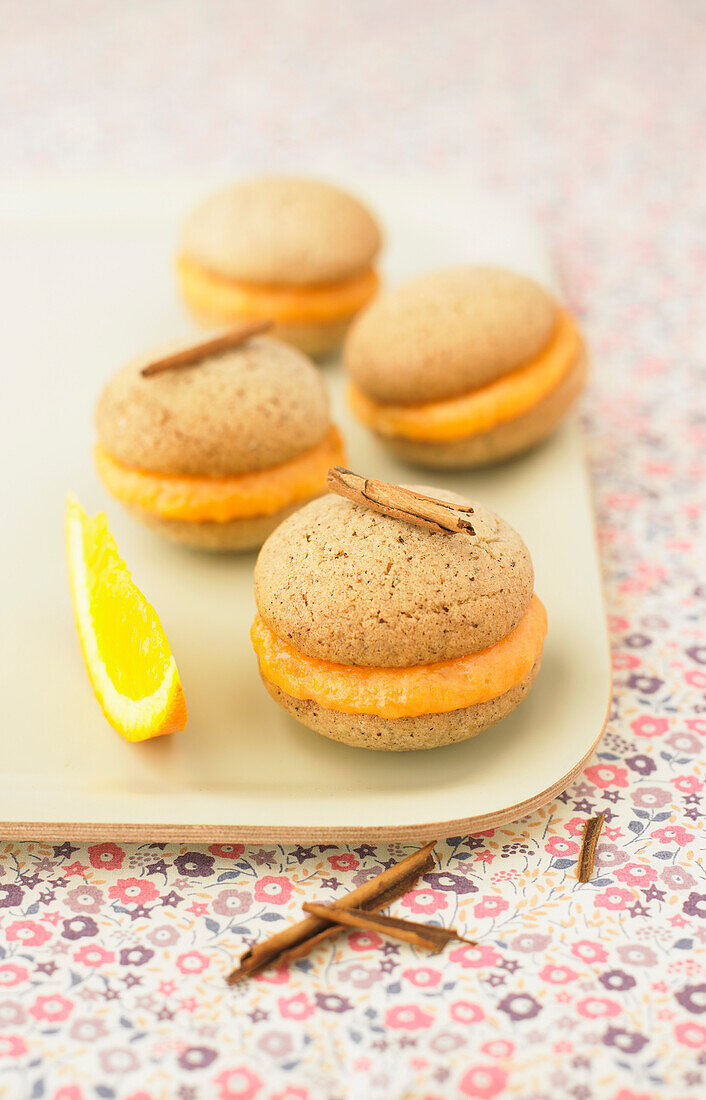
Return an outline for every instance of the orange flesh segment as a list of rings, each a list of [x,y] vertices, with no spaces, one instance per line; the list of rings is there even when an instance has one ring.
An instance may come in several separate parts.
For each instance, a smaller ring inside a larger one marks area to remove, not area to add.
[[[452,711],[495,699],[520,684],[528,675],[541,653],[547,628],[546,609],[535,594],[518,626],[493,646],[473,654],[432,664],[401,668],[388,668],[341,665],[303,655],[272,631],[258,615],[251,629],[251,637],[263,677],[295,698],[315,701],[326,708],[350,714],[370,714],[389,719]]]
[[[562,311],[550,344],[530,363],[479,389],[455,398],[418,405],[394,405],[377,402],[353,384],[349,388],[349,402],[353,412],[364,424],[383,435],[424,442],[453,442],[491,429],[499,424],[516,418],[529,411],[555,388],[576,362],[582,350],[582,340],[576,325],[570,315]]]
[[[376,293],[379,280],[372,267],[348,279],[325,284],[300,286],[259,285],[238,281],[208,270],[182,253],[177,259],[177,274],[183,295],[188,305],[196,311],[222,321],[241,318],[268,319],[281,323],[303,323],[335,321],[355,313]]]
[[[332,427],[320,444],[285,463],[254,472],[225,477],[206,477],[153,473],[128,466],[118,461],[99,443],[95,450],[95,459],[99,475],[110,492],[121,501],[140,507],[161,518],[219,522],[270,515],[293,503],[319,494],[325,489],[327,472],[330,467],[345,463],[342,441],[338,431]]]

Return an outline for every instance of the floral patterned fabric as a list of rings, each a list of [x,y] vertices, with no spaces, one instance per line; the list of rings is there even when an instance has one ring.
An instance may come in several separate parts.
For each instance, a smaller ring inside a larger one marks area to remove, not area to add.
[[[299,917],[302,900],[335,898],[410,850],[399,846],[213,846],[0,844],[0,1097],[60,1100],[374,1100],[514,1097],[518,1100],[695,1100],[706,1095],[706,881],[703,822],[706,733],[703,545],[704,389],[695,367],[704,354],[704,179],[706,175],[706,10],[699,3],[448,3],[264,4],[254,7],[175,2],[89,6],[68,20],[63,5],[5,3],[0,95],[9,97],[6,162],[18,170],[152,165],[172,169],[201,165],[227,173],[264,163],[302,167],[346,158],[397,169],[472,170],[489,185],[516,192],[540,212],[557,248],[570,302],[589,332],[595,366],[583,409],[596,502],[615,671],[613,706],[605,737],[582,777],[553,804],[514,825],[439,842],[436,868],[394,908],[401,915],[455,925],[480,945],[455,944],[436,957],[373,935],[343,935],[291,967],[229,989],[223,979],[239,950]],[[607,814],[592,881],[581,886],[574,875],[584,821],[601,810]]]

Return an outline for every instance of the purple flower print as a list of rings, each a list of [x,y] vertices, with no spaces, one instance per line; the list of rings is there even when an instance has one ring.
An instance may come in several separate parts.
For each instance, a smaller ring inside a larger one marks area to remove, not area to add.
[[[632,770],[643,776],[647,776],[656,770],[656,764],[652,758],[644,754],[637,754],[630,757],[625,760],[626,765]]]
[[[671,865],[660,869],[660,877],[667,887],[676,891],[680,891],[691,889],[696,883],[696,878],[682,867]]]
[[[507,996],[498,1003],[498,1009],[508,1015],[511,1020],[520,1021],[532,1018],[537,1016],[541,1010],[541,1004],[533,997],[529,994],[521,993],[515,993]]]
[[[672,796],[670,792],[657,787],[637,787],[631,794],[632,801],[636,807],[648,810],[658,809],[668,804],[672,801]]]
[[[95,913],[99,912],[103,901],[103,893],[99,888],[90,885],[84,884],[68,891],[65,897],[65,903],[72,911],[82,913]]]
[[[120,964],[124,966],[140,966],[146,964],[154,955],[153,951],[140,945],[136,945],[129,948],[125,948],[120,951],[119,958]]]
[[[63,930],[61,934],[65,939],[72,940],[77,940],[84,937],[91,937],[98,934],[98,926],[92,918],[87,916],[79,916],[68,919],[65,919],[62,923]]]
[[[203,1046],[191,1046],[182,1051],[177,1060],[179,1065],[184,1069],[190,1071],[206,1068],[214,1062],[217,1056],[216,1050]]]
[[[252,902],[252,897],[250,893],[245,891],[233,889],[227,889],[219,892],[213,902],[212,908],[214,913],[229,917],[241,915],[247,913],[251,906]]]
[[[441,872],[437,873],[431,873],[423,875],[423,880],[434,889],[451,892],[460,895],[464,895],[478,892],[478,887],[470,878],[449,872]]]
[[[74,1020],[69,1033],[70,1037],[81,1043],[92,1042],[96,1041],[106,1035],[108,1030],[107,1025],[104,1019],[95,1016],[90,1018],[78,1018]]]
[[[637,984],[635,978],[623,971],[617,969],[613,969],[602,974],[598,979],[605,988],[614,991],[625,991],[634,987]]]
[[[437,1053],[442,1054],[448,1054],[466,1044],[466,1040],[462,1035],[452,1032],[440,1032],[434,1036],[430,1043],[431,1048]]]
[[[257,1044],[258,1048],[271,1057],[278,1059],[284,1058],[291,1053],[293,1046],[293,1042],[291,1036],[285,1032],[281,1031],[269,1031],[259,1038]]]
[[[137,1056],[128,1048],[124,1048],[114,1047],[100,1052],[98,1056],[103,1071],[110,1074],[121,1074],[128,1073],[137,1068],[139,1064]]]
[[[179,934],[177,930],[168,925],[160,925],[150,931],[146,937],[155,947],[162,948],[172,946],[179,941]]]
[[[683,905],[683,911],[689,915],[701,918],[706,920],[706,894],[691,892]]]
[[[318,1007],[327,1012],[340,1013],[348,1011],[352,1008],[352,1004],[348,999],[335,994],[328,994],[316,993],[315,1000]]]
[[[510,945],[514,950],[529,953],[541,952],[548,946],[551,941],[551,936],[545,934],[525,932],[527,933],[521,933],[513,938]]]
[[[621,960],[624,964],[638,967],[650,967],[655,966],[658,960],[657,955],[652,948],[639,944],[626,944],[618,946],[617,952]]]
[[[595,859],[596,865],[602,870],[610,870],[621,866],[628,861],[629,857],[623,850],[616,845],[607,841],[600,842],[596,848]]]
[[[2,1001],[0,1004],[0,1029],[21,1026],[26,1022],[26,1014],[24,1009],[18,1002],[10,1001]]]
[[[691,755],[700,751],[701,743],[698,737],[694,734],[687,731],[676,731],[667,738],[667,743],[679,752]]]
[[[356,989],[367,989],[382,979],[382,971],[377,967],[367,967],[357,962],[355,962],[343,968],[339,971],[339,977],[345,981],[349,981]]]
[[[649,1042],[647,1037],[638,1032],[631,1032],[618,1028],[609,1027],[603,1037],[603,1044],[615,1047],[623,1053],[630,1055],[639,1053]]]
[[[627,686],[641,695],[652,694],[655,692],[663,685],[664,681],[656,677],[639,674],[631,674],[627,680]]]
[[[205,877],[213,873],[214,865],[215,861],[213,857],[204,853],[190,851],[175,858],[174,863],[180,874],[188,878],[195,877]]]
[[[679,992],[675,994],[675,998],[679,1004],[689,1012],[700,1015],[706,1012],[706,983],[701,983],[697,985],[686,986]]]
[[[21,887],[15,884],[4,884],[0,883],[0,908],[7,908],[21,904],[23,892]]]

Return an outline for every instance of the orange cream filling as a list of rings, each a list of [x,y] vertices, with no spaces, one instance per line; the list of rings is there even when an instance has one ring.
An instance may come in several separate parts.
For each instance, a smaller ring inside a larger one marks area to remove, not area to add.
[[[182,520],[223,522],[269,515],[293,503],[324,492],[328,468],[345,462],[342,440],[337,430],[332,427],[321,443],[283,464],[248,473],[223,477],[207,477],[153,473],[129,466],[117,460],[99,443],[94,451],[99,475],[110,492],[123,502],[140,507],[161,518]]]
[[[568,313],[561,311],[553,337],[548,346],[531,362],[483,387],[458,397],[419,405],[394,405],[377,402],[353,384],[349,389],[349,404],[359,420],[382,435],[424,442],[454,442],[488,430],[528,412],[552,391],[568,373],[582,351],[582,339],[575,323]]]
[[[331,322],[355,314],[377,291],[378,277],[372,268],[348,279],[319,285],[300,286],[261,285],[238,281],[206,269],[182,253],[177,260],[177,274],[183,295],[188,305],[198,313],[208,315],[221,321],[244,318],[271,319],[279,323],[300,323]]]
[[[547,628],[546,609],[535,594],[525,615],[515,629],[494,645],[474,654],[426,665],[401,668],[341,665],[303,655],[272,631],[258,615],[251,629],[251,638],[264,678],[295,698],[315,701],[326,708],[350,714],[370,714],[389,719],[452,711],[495,699],[520,684],[528,675],[541,653]]]

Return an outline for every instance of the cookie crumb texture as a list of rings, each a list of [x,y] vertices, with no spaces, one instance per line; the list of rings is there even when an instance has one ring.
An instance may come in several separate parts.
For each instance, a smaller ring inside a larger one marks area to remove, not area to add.
[[[299,510],[272,533],[262,548],[255,568],[255,597],[260,616],[273,631],[305,655],[342,664],[382,667],[405,667],[439,661],[474,653],[495,644],[517,626],[528,608],[533,592],[534,577],[530,554],[519,536],[505,521],[480,505],[474,505],[475,536],[438,534],[379,514],[338,497],[326,496]],[[451,501],[454,495],[424,488]]]

